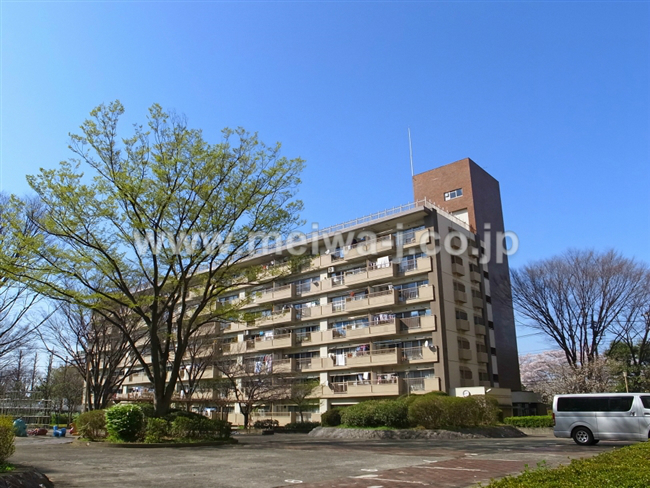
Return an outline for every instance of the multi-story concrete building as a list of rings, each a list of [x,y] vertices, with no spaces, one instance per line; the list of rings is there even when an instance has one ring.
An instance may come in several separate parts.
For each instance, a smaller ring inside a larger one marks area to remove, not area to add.
[[[498,331],[499,327],[510,327],[509,323],[496,321],[492,262],[481,258],[486,248],[476,228],[483,203],[482,182],[471,171],[476,171],[470,161],[470,179],[427,186],[425,173],[414,178],[416,202],[314,232],[302,241],[309,254],[301,270],[284,270],[291,246],[281,245],[249,260],[250,265],[278,270],[277,278],[263,285],[247,287],[223,297],[224,302],[240,302],[249,320],[224,324],[219,343],[220,354],[236,362],[250,364],[252,368],[317,383],[313,396],[319,399],[309,416],[312,420],[332,406],[349,404],[372,398],[383,398],[441,390],[456,394],[458,388],[500,389],[503,379],[518,370],[516,355],[499,342],[512,331]],[[461,213],[454,215],[424,197],[437,195],[438,187],[445,193],[453,191],[466,202],[469,219]],[[260,405],[261,415],[287,421],[296,419],[291,403],[278,401],[273,405]],[[125,382],[124,393],[147,389],[144,378],[134,376]],[[238,407],[233,402],[229,419],[235,423],[241,423]],[[209,368],[203,377],[208,380],[219,376],[218,369]],[[502,351],[508,355],[504,361],[499,357]],[[495,208],[501,216],[500,205]]]

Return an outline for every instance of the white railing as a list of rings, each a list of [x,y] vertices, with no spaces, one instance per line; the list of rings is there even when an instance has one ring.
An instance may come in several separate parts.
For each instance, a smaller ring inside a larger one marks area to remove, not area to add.
[[[367,224],[374,221],[388,217],[394,216],[420,208],[427,208],[435,210],[446,218],[468,230],[474,232],[470,225],[456,217],[446,210],[427,199],[422,199],[417,201],[397,206],[365,216],[318,230],[307,234],[302,238],[293,241],[290,243],[296,243],[302,244],[315,239],[345,231],[347,229]],[[274,252],[290,244],[286,238],[275,242],[275,245],[257,249],[251,253],[252,256]]]

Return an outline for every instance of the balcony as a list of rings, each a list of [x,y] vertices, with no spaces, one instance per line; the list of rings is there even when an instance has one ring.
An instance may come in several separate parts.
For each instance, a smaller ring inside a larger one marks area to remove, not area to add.
[[[280,325],[283,324],[288,324],[296,321],[297,315],[296,309],[292,308],[287,308],[284,310],[277,311],[265,316],[260,317],[255,320],[255,326]]]
[[[430,257],[423,257],[416,260],[408,261],[406,265],[402,265],[400,271],[406,276],[422,273],[428,272],[432,271],[432,262]]]
[[[275,334],[271,336],[262,336],[256,337],[255,342],[255,350],[267,350],[283,348],[289,348],[295,346],[295,338],[293,334],[289,333],[283,334]]]
[[[456,328],[461,331],[469,331],[470,327],[469,321],[464,319],[458,319],[457,317],[456,322]]]
[[[465,270],[463,265],[456,263],[452,263],[452,273],[456,275],[463,276],[465,275]]]
[[[332,383],[328,386],[321,385],[320,396],[324,398],[355,397],[380,396],[398,396],[404,392],[404,383],[397,378],[390,380],[371,380],[351,381],[339,383]]]
[[[410,248],[425,245],[431,243],[431,237],[429,229],[422,229],[413,233],[413,237],[405,237],[403,244],[403,248]],[[405,236],[407,233],[405,231]]]
[[[363,351],[355,353],[356,355],[349,356],[344,359],[344,366],[353,367],[369,365],[394,365],[400,363],[401,356],[399,348],[392,348],[390,349],[383,349],[368,351]],[[336,365],[341,366],[341,363]]]
[[[434,391],[440,391],[441,387],[440,377],[431,376],[433,377],[429,377],[409,378],[404,379],[405,389],[408,393],[415,393],[419,394]]]
[[[484,304],[482,297],[478,296],[472,296],[472,304],[474,308],[483,308]]]
[[[395,238],[391,235],[375,239],[371,239],[354,244],[345,250],[344,255],[345,262],[368,257],[381,254],[395,250]]]
[[[489,359],[489,357],[487,353],[485,352],[477,352],[477,361],[480,363],[488,363]]]
[[[345,302],[342,311],[347,311],[349,312],[366,309],[393,306],[397,301],[397,290],[386,290],[379,292],[372,293],[365,295],[361,295],[347,298]]]
[[[472,353],[471,349],[465,349],[459,348],[458,353],[460,361],[461,360],[472,360]]]
[[[373,281],[378,281],[392,278],[398,275],[399,269],[399,264],[393,264],[383,267],[370,266],[360,270],[355,270],[344,273],[343,283],[347,286]]]
[[[467,294],[464,292],[456,290],[454,290],[454,300],[457,302],[466,303],[467,301]]]
[[[481,275],[479,272],[475,271],[471,271],[470,274],[470,278],[472,282],[480,283],[481,281]]]
[[[234,342],[219,344],[218,343],[216,347],[220,348],[221,352],[226,355],[231,354],[241,354],[247,351],[247,342]]]
[[[300,372],[305,371],[319,371],[332,369],[334,365],[334,361],[330,358],[311,357],[313,358],[301,358],[295,359],[294,366],[294,371]]]
[[[432,315],[427,316],[423,316],[411,317],[402,318],[398,319],[400,327],[400,332],[418,332],[423,330],[430,331],[428,330],[435,331],[436,329],[436,317]]]
[[[274,360],[272,364],[272,373],[282,374],[289,373],[295,370],[295,359],[291,358],[289,359]]]
[[[260,292],[255,296],[254,301],[255,304],[261,304],[276,301],[293,299],[296,296],[295,291],[295,284],[290,284],[279,287],[265,290]]]
[[[402,363],[412,364],[416,363],[435,362],[439,362],[438,348],[436,347],[419,346],[419,347],[402,348]]]
[[[479,324],[475,324],[475,332],[477,335],[481,335],[485,336],[487,333],[486,327],[483,325]]]
[[[408,304],[417,302],[426,301],[433,301],[434,299],[433,287],[429,285],[425,285],[415,288],[411,288],[403,289],[399,290],[398,295],[398,301]]]

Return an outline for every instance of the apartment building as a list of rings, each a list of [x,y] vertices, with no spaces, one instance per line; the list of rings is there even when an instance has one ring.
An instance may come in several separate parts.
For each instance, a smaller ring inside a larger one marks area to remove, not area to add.
[[[458,388],[472,388],[472,392],[501,388],[501,368],[517,368],[516,356],[500,362],[499,332],[493,303],[492,262],[484,260],[485,244],[468,218],[461,213],[454,215],[424,197],[415,202],[314,232],[305,239],[308,255],[300,269],[289,270],[290,245],[280,245],[250,259],[249,264],[277,272],[277,278],[263,285],[242,288],[222,298],[223,302],[240,302],[248,320],[223,324],[218,345],[220,357],[249,366],[251,371],[265,371],[318,385],[311,395],[318,400],[306,417],[316,421],[320,414],[333,406],[346,405],[373,398],[386,398],[437,391],[456,393]],[[295,408],[286,400],[260,405],[255,418],[272,417],[284,422],[295,421]],[[148,390],[146,379],[136,373],[125,382],[122,399],[131,399],[139,392]],[[229,420],[241,425],[242,417],[234,399],[230,397]],[[444,189],[465,195],[466,188],[452,180]],[[204,376],[206,382],[220,376],[217,367],[207,369]],[[204,391],[199,397],[207,408],[216,392]],[[416,196],[423,186],[417,175],[414,180]]]

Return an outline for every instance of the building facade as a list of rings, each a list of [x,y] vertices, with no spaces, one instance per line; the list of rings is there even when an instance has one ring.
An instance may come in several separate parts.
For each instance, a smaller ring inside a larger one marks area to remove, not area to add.
[[[455,392],[459,388],[497,389],[502,386],[502,368],[518,369],[516,357],[501,361],[500,333],[493,302],[492,263],[481,258],[486,246],[468,219],[444,210],[424,197],[416,202],[315,232],[304,240],[306,256],[299,269],[289,269],[290,245],[282,245],[249,259],[249,264],[277,272],[276,277],[262,285],[243,287],[221,298],[224,302],[241,304],[246,320],[222,324],[216,347],[219,360],[248,365],[246,371],[272,374],[317,385],[310,395],[316,400],[304,420],[318,420],[320,414],[332,407],[346,405],[373,398],[387,398],[437,391]],[[253,419],[271,417],[287,422],[296,420],[295,406],[289,401],[260,402]],[[124,384],[121,399],[132,399],[148,389],[147,379],[135,372]],[[231,395],[219,399],[233,424],[243,423],[239,407]],[[203,406],[209,408],[217,393],[208,387],[198,396]],[[219,367],[206,368],[202,379],[207,385],[220,375]],[[416,196],[424,190],[419,177],[414,178]],[[445,187],[463,185],[454,181]]]

